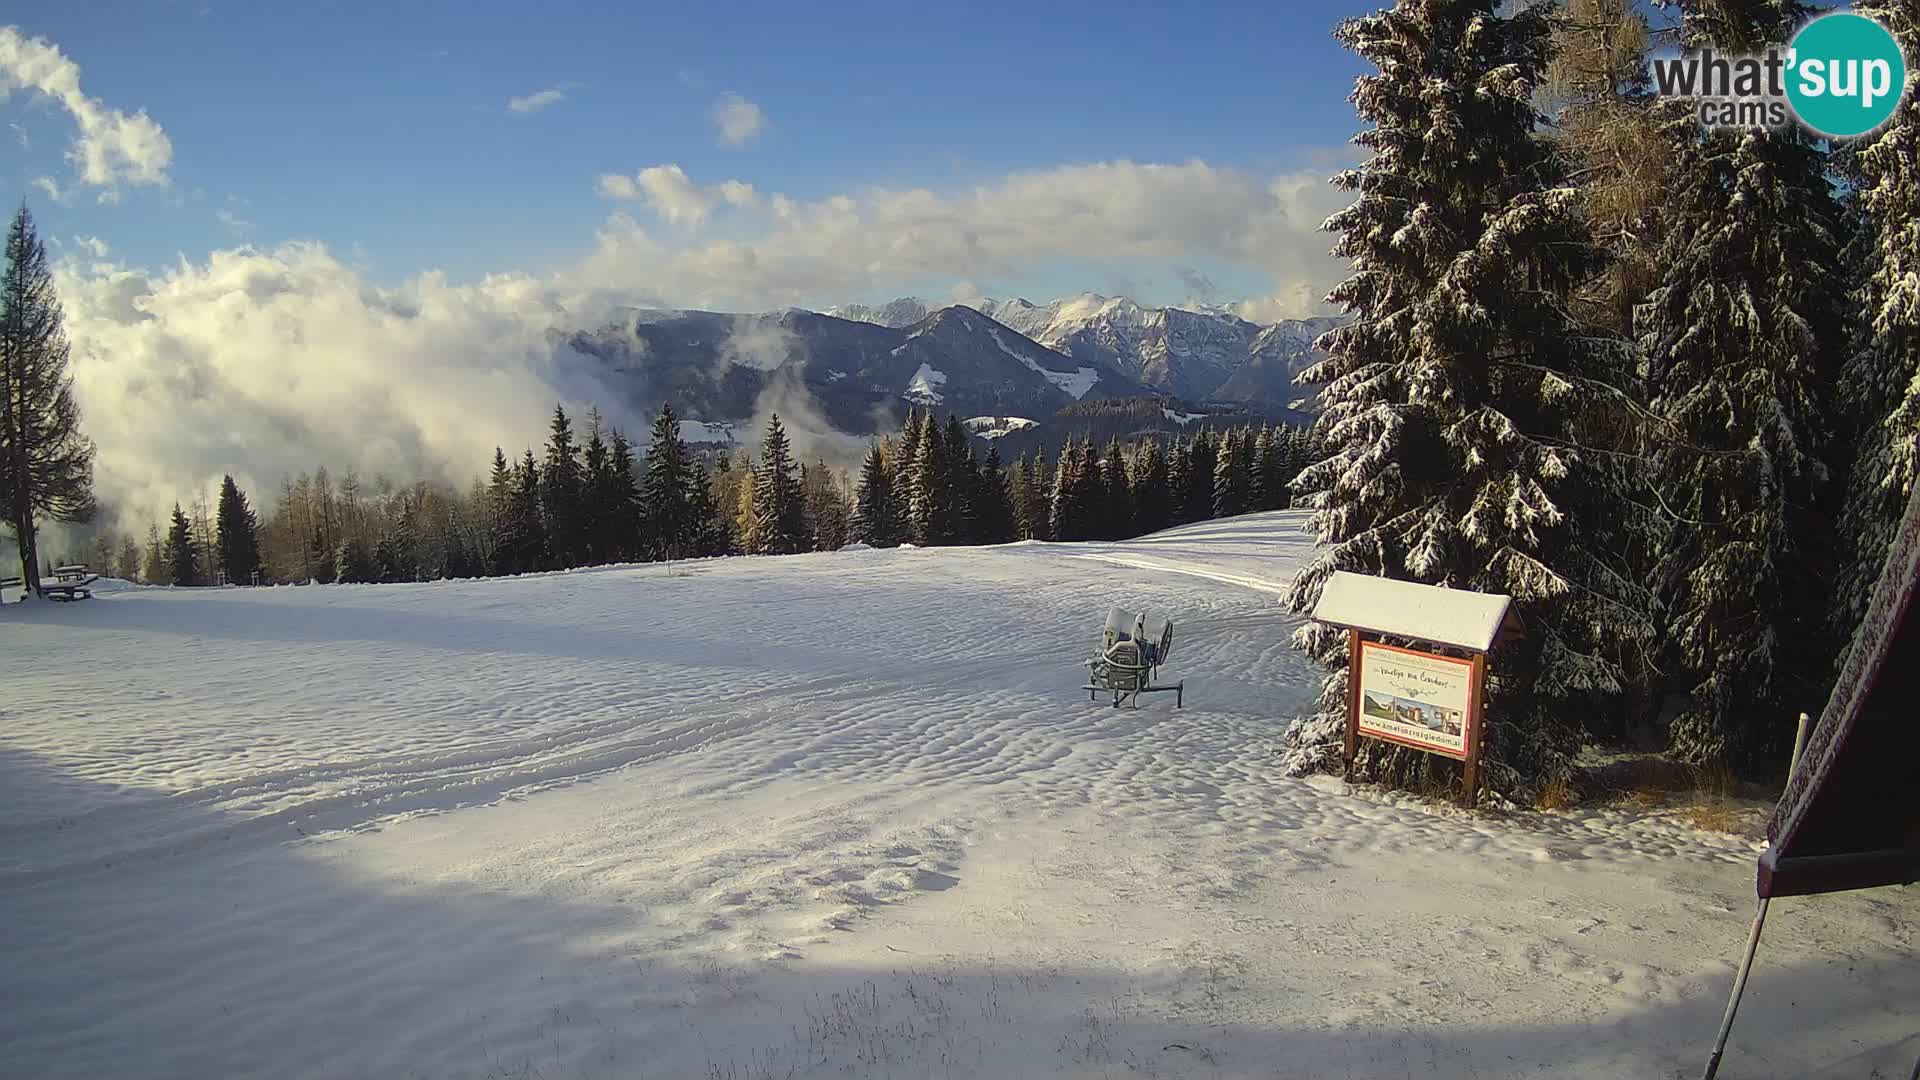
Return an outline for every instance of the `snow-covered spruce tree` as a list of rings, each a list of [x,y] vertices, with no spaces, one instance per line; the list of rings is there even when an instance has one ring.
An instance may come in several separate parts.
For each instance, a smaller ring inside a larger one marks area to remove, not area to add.
[[[897,547],[901,538],[901,524],[893,488],[893,479],[886,465],[881,446],[877,443],[871,445],[865,460],[857,489],[854,522],[854,538],[874,548]]]
[[[1855,0],[1854,11],[1878,19],[1894,33],[1909,59],[1905,94],[1887,125],[1853,143],[1857,202],[1865,227],[1859,239],[1859,279],[1852,285],[1862,304],[1858,338],[1840,379],[1840,434],[1856,451],[1847,477],[1844,507],[1835,533],[1843,545],[1833,608],[1835,640],[1848,642],[1860,623],[1914,482],[1916,438],[1920,438],[1920,172],[1914,165],[1920,158],[1920,7],[1911,0]]]
[[[85,522],[96,512],[92,491],[94,446],[79,430],[79,413],[68,368],[70,345],[64,329],[64,317],[44,248],[28,210],[23,204],[14,216],[5,241],[4,270],[0,272],[0,498],[4,498],[4,518],[16,539],[26,591],[39,595],[41,562],[38,558],[37,525],[39,521]]]
[[[917,428],[908,458],[910,465],[906,480],[906,497],[910,539],[921,547],[941,544],[951,519],[951,493],[946,483],[948,473],[943,433],[929,415]]]
[[[789,442],[777,414],[772,414],[763,443],[761,462],[754,476],[755,554],[790,554],[809,550],[811,545],[805,528],[803,498],[798,475],[792,460]]]
[[[1070,438],[1061,450],[1054,470],[1050,514],[1050,531],[1055,541],[1077,541],[1086,539],[1084,532],[1086,514],[1082,502],[1085,486],[1081,478],[1082,466],[1078,440]]]
[[[1236,516],[1248,510],[1246,499],[1250,481],[1249,470],[1241,468],[1244,434],[1241,429],[1233,429],[1226,433],[1218,452],[1214,471],[1213,516],[1219,518]]]
[[[1026,513],[1031,539],[1049,541],[1055,539],[1052,529],[1051,515],[1053,480],[1053,469],[1047,461],[1044,447],[1035,449],[1029,468],[1028,500]]]
[[[1159,440],[1150,438],[1144,441],[1135,455],[1132,481],[1135,519],[1132,531],[1136,536],[1160,531],[1168,526],[1171,510],[1167,458]]]
[[[943,429],[946,465],[944,483],[948,493],[948,504],[951,508],[949,522],[942,542],[949,544],[975,543],[977,530],[975,501],[978,497],[978,470],[969,435],[957,414],[949,414]]]
[[[1379,69],[1359,79],[1351,98],[1367,128],[1354,138],[1370,158],[1334,180],[1356,200],[1326,222],[1352,272],[1328,297],[1352,316],[1318,342],[1329,355],[1302,378],[1325,387],[1315,432],[1328,456],[1299,475],[1322,554],[1297,575],[1289,598],[1294,611],[1309,612],[1335,569],[1511,595],[1529,635],[1494,652],[1486,711],[1485,776],[1493,790],[1517,795],[1566,772],[1586,715],[1616,706],[1627,677],[1616,658],[1620,640],[1646,640],[1650,599],[1618,572],[1616,555],[1589,542],[1595,520],[1619,514],[1618,493],[1597,482],[1580,445],[1608,431],[1628,365],[1624,349],[1584,336],[1568,309],[1567,296],[1600,265],[1552,144],[1539,132],[1532,98],[1547,61],[1550,12],[1535,4],[1502,16],[1494,0],[1405,0],[1394,7],[1341,23],[1335,37]],[[1347,705],[1347,633],[1309,622],[1295,639],[1331,670],[1316,709],[1288,731],[1288,765],[1298,772],[1337,764]],[[1397,784],[1456,776],[1458,765],[1420,753],[1369,745],[1362,764],[1374,775]]]
[[[1008,473],[1007,486],[1013,517],[1013,539],[1024,540],[1035,538],[1034,524],[1030,516],[1030,506],[1032,499],[1030,479],[1030,455],[1023,453]]]
[[[1648,366],[1651,409],[1668,426],[1670,437],[1654,439],[1652,479],[1672,517],[1652,579],[1665,611],[1666,664],[1684,701],[1672,725],[1672,749],[1685,760],[1748,767],[1785,762],[1794,731],[1790,718],[1824,699],[1833,649],[1824,643],[1823,605],[1833,510],[1828,466],[1829,399],[1846,331],[1834,201],[1822,156],[1798,129],[1704,132],[1689,111],[1667,110],[1677,186],[1666,201],[1667,239],[1657,261],[1660,277],[1635,319]],[[1791,12],[1754,36],[1779,41],[1792,31]]]
[[[1169,498],[1169,525],[1185,524],[1193,520],[1188,511],[1188,500],[1191,487],[1191,449],[1188,440],[1175,438],[1167,449]]]
[[[1253,458],[1252,509],[1265,511],[1283,508],[1286,504],[1285,478],[1281,470],[1281,447],[1271,426],[1264,426],[1254,440]]]

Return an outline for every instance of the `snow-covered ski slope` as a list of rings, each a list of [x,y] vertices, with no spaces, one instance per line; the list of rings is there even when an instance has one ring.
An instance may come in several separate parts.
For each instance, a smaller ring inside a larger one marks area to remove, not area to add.
[[[1747,928],[1752,844],[1617,810],[1490,821],[1279,774],[1273,740],[1315,689],[1276,594],[1309,547],[1294,512],[1215,521],[1127,543],[851,552],[404,586],[114,591],[90,603],[0,607],[0,955],[0,1075],[89,1077],[1031,1077],[1681,1076],[1698,1067]],[[1892,1076],[1920,1052],[1914,897],[1889,891],[1778,904],[1724,1076]],[[1074,690],[1109,605],[1171,614],[1188,708],[1160,700],[1119,712]]]

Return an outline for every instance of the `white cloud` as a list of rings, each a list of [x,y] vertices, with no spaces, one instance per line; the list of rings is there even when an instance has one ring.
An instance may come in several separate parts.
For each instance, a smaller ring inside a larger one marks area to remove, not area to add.
[[[848,296],[885,294],[926,278],[998,281],[1044,261],[1186,264],[1203,259],[1266,272],[1276,285],[1264,308],[1296,315],[1324,310],[1319,300],[1341,273],[1319,224],[1348,198],[1326,183],[1327,170],[1313,169],[1266,178],[1201,162],[1155,165],[1121,161],[1024,172],[963,191],[872,188],[810,201],[756,192],[734,204],[754,211],[758,230],[743,238],[674,244],[624,215],[608,221],[581,272],[599,283],[672,293],[677,304],[738,310],[837,302]],[[601,194],[642,201],[666,225],[699,224],[724,201],[725,184],[700,185],[675,165],[645,169],[636,177],[602,178]]]
[[[721,95],[712,108],[711,115],[719,133],[721,144],[728,146],[743,146],[758,136],[769,125],[766,116],[760,106],[737,93],[731,91]]]
[[[215,218],[225,225],[236,238],[245,239],[250,237],[255,226],[254,222],[243,219],[230,210],[223,208],[215,211]]]
[[[110,254],[111,250],[108,243],[96,236],[74,235],[73,242],[76,247],[98,259],[104,259]]]
[[[391,287],[373,284],[348,260],[310,243],[228,251],[154,271],[115,264],[90,243],[57,263],[56,277],[74,346],[73,372],[86,428],[99,445],[97,490],[139,528],[178,498],[209,489],[228,470],[269,506],[281,477],[316,465],[465,481],[485,467],[494,446],[538,444],[553,403],[599,404],[613,422],[636,433],[646,419],[620,413],[632,392],[601,385],[595,364],[567,350],[553,332],[602,325],[618,304],[756,311],[903,291],[924,280],[958,300],[978,297],[975,283],[1002,280],[1034,265],[1067,261],[1219,266],[1264,271],[1274,282],[1261,313],[1307,314],[1342,272],[1317,226],[1342,200],[1319,169],[1265,178],[1200,162],[1166,165],[1112,162],[1027,172],[959,191],[873,188],[809,201],[756,190],[742,181],[701,184],[672,164],[601,180],[603,194],[634,200],[636,215],[614,213],[579,259],[549,276],[506,274],[459,286],[430,271]],[[706,222],[724,207],[733,208],[725,238],[677,234],[670,229]],[[805,403],[781,401],[783,420]]]
[[[13,132],[22,150],[31,151],[31,140],[28,130],[22,125],[10,122],[8,126]]]
[[[568,82],[524,96],[510,98],[507,103],[507,108],[510,112],[518,114],[529,114],[537,112],[566,100],[569,92],[579,88],[582,84],[575,82]]]
[[[51,176],[38,176],[31,181],[31,185],[45,192],[50,201],[63,205],[72,205],[72,200],[70,193],[61,187],[57,181]]]
[[[142,111],[129,114],[82,93],[80,67],[51,42],[41,38],[28,38],[15,26],[0,27],[0,98],[17,89],[40,94],[65,109],[78,128],[66,155],[82,185],[102,189],[100,201],[116,201],[121,184],[164,187],[169,183],[168,170],[172,161],[172,146],[162,127]]]
[[[596,182],[596,191],[604,198],[625,201],[643,201],[668,223],[699,228],[719,206],[752,207],[759,203],[758,193],[751,185],[733,179],[707,187],[694,184],[679,165],[650,166],[631,177],[619,174],[602,175]]]

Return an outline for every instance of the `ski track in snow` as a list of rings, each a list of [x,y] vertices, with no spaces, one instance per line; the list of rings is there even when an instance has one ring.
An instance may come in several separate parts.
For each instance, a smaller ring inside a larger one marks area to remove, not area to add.
[[[0,643],[14,668],[0,713],[0,915],[10,959],[0,983],[0,1073],[29,1075],[270,1076],[1676,1076],[1695,1070],[1723,999],[1751,905],[1752,842],[1618,809],[1489,820],[1323,778],[1285,779],[1271,754],[1279,731],[1316,693],[1319,675],[1287,642],[1295,624],[1275,598],[1310,547],[1297,512],[1209,522],[1126,543],[844,552],[400,586],[113,592],[92,603],[0,608]],[[1778,904],[1726,1075],[1853,1076],[1908,1067],[1914,1053],[1916,903],[1901,891]],[[1074,692],[1109,605],[1171,615],[1188,705],[1116,710]]]

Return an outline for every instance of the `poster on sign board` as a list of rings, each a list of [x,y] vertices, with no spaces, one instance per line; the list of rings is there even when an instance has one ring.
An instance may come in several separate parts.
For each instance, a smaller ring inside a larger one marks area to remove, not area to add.
[[[1359,667],[1358,728],[1361,734],[1464,760],[1472,744],[1474,664],[1468,661],[1371,642],[1362,642]]]

